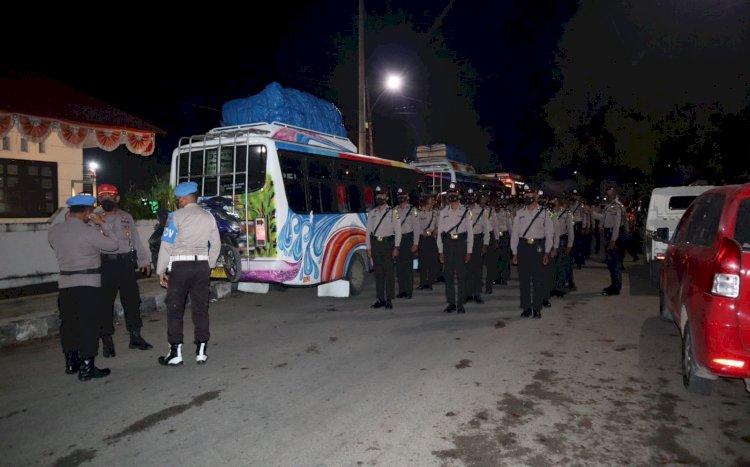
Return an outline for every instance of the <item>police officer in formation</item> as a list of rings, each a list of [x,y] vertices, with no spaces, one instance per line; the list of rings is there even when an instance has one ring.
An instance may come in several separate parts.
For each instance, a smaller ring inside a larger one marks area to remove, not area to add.
[[[620,230],[624,223],[624,208],[617,199],[617,193],[614,186],[607,186],[606,193],[607,202],[602,216],[602,220],[606,258],[606,262],[610,275],[611,284],[602,291],[602,295],[619,295],[622,286],[621,271],[621,264],[617,245],[617,241],[620,234]]]
[[[448,304],[444,311],[448,313],[455,311],[459,313],[465,313],[464,302],[465,296],[466,264],[470,261],[474,238],[472,227],[472,217],[469,210],[460,203],[460,192],[454,183],[450,183],[447,193],[448,204],[440,212],[438,226],[437,244],[440,261],[444,266],[446,299]]]
[[[484,301],[480,294],[483,282],[483,269],[484,259],[490,240],[490,225],[488,217],[490,212],[486,205],[480,205],[476,203],[477,199],[477,193],[471,188],[469,188],[464,198],[465,204],[472,219],[473,245],[471,252],[471,258],[467,265],[466,284],[466,290],[467,294],[465,302],[468,302],[472,300],[479,304],[484,303]]]
[[[157,271],[161,285],[167,288],[166,300],[167,310],[167,337],[169,345],[169,354],[158,358],[159,363],[166,366],[177,366],[183,363],[182,349],[184,336],[183,331],[183,322],[185,307],[189,296],[191,305],[194,330],[194,342],[196,346],[196,363],[201,364],[207,362],[207,344],[210,338],[209,311],[210,271],[216,265],[221,249],[221,239],[214,216],[197,204],[198,194],[198,185],[193,181],[179,183],[174,189],[178,210],[171,214],[163,234],[158,258]]]
[[[439,216],[439,212],[435,207],[435,195],[431,193],[427,193],[423,195],[423,206],[418,215],[419,227],[418,229],[420,240],[418,252],[419,276],[420,277],[418,290],[432,290],[432,284],[436,283],[439,272],[440,266],[438,259],[437,240],[437,235]]]
[[[523,199],[525,205],[516,212],[511,231],[511,248],[513,255],[513,264],[517,264],[520,284],[520,304],[523,311],[521,317],[528,317],[541,318],[541,312],[542,302],[549,289],[549,272],[550,254],[553,246],[554,226],[548,210],[541,208],[538,204],[538,190],[534,188],[528,188]]]
[[[574,240],[572,244],[572,254],[573,260],[577,268],[580,270],[585,261],[584,228],[584,219],[586,215],[584,202],[578,191],[574,189],[569,196],[569,209],[573,222]]]
[[[514,215],[509,208],[507,198],[499,198],[496,203],[495,211],[492,216],[492,229],[496,242],[497,259],[496,262],[496,273],[492,276],[496,285],[507,285],[510,276],[511,264],[510,233],[512,226]],[[489,294],[492,289],[492,284],[488,282],[487,286]]]
[[[368,257],[372,260],[373,264],[376,282],[376,301],[371,308],[377,308],[384,307],[391,310],[395,290],[394,277],[394,259],[398,257],[400,253],[399,247],[402,235],[401,224],[397,211],[388,206],[388,191],[378,186],[375,190],[375,201],[376,207],[368,213],[366,236],[366,246]]]
[[[133,218],[131,214],[119,208],[120,197],[116,186],[104,183],[98,187],[98,198],[99,206],[95,211],[112,229],[119,243],[118,249],[112,252],[102,251],[102,291],[105,303],[110,312],[106,314],[101,327],[102,353],[105,358],[115,357],[115,348],[113,340],[114,326],[113,318],[114,304],[118,291],[125,316],[126,328],[130,335],[129,349],[147,350],[153,348],[141,335],[142,322],[140,310],[140,293],[135,271],[137,266],[142,274],[151,275],[151,256],[149,251],[141,240]]]
[[[400,219],[401,229],[401,241],[399,250],[399,254],[396,258],[396,271],[398,279],[398,285],[399,293],[396,297],[411,299],[413,292],[414,271],[413,262],[413,258],[419,247],[420,236],[419,224],[418,209],[410,204],[409,199],[409,192],[401,188],[397,188],[397,195],[398,203],[397,212]]]
[[[556,250],[556,254],[553,261],[554,265],[554,282],[552,292],[553,295],[564,296],[566,290],[571,288],[573,271],[571,257],[572,247],[575,237],[573,218],[564,198],[557,198],[555,202],[555,209],[553,214],[556,224],[556,245],[552,245]]]
[[[94,213],[95,197],[88,195],[76,195],[65,201],[69,208],[65,222],[51,226],[48,232],[48,241],[54,251],[60,271],[58,282],[59,295],[58,300],[60,315],[60,335],[62,348],[66,358],[65,374],[77,374],[80,381],[104,377],[110,374],[110,369],[95,367],[95,358],[98,352],[99,330],[103,316],[108,310],[103,305],[101,290],[101,251],[115,251],[118,247],[118,241],[111,227],[101,217]]]

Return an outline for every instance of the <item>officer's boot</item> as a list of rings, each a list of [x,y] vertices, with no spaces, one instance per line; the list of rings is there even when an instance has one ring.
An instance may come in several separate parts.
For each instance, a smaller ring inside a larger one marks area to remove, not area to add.
[[[196,345],[196,361],[198,364],[202,364],[206,363],[207,359],[206,349],[207,345],[207,342],[198,342]]]
[[[533,318],[538,319],[539,319],[543,316],[541,314],[541,310],[535,309],[533,311]]]
[[[130,332],[130,339],[129,348],[134,349],[147,350],[152,348],[153,346],[143,339],[141,335],[139,330]]]
[[[102,347],[102,353],[103,357],[107,358],[116,356],[115,351],[115,347],[113,342],[112,335],[106,335],[101,337],[103,349]]]
[[[170,344],[170,351],[166,356],[162,356],[158,358],[159,363],[166,366],[173,366],[182,365],[183,362],[181,348],[182,350],[182,343],[178,344]]]
[[[81,365],[81,360],[79,354],[77,350],[65,353],[66,359],[66,365],[65,374],[74,374],[78,373]]]
[[[79,381],[87,381],[93,378],[102,378],[108,376],[110,373],[110,369],[106,368],[99,369],[95,365],[95,358],[91,356],[91,358],[83,360],[79,369],[78,376]]]

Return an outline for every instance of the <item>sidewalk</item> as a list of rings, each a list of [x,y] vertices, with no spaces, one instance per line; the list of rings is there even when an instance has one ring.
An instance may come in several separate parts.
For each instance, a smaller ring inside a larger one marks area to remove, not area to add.
[[[59,321],[57,303],[57,292],[48,294],[4,300],[0,300],[0,347],[12,345],[33,339],[59,335]],[[156,276],[138,280],[141,298],[141,313],[145,314],[165,311],[165,304],[166,290],[160,286]],[[233,290],[232,283],[212,280],[211,285],[211,298],[221,299],[231,294]],[[115,319],[119,321],[124,319],[123,310],[118,298],[115,302]]]

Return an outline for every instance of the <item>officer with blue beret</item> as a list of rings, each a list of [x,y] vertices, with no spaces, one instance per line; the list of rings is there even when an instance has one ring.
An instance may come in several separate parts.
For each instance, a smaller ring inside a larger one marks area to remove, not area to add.
[[[203,365],[207,360],[206,346],[210,336],[209,329],[209,301],[210,271],[216,265],[221,249],[220,235],[214,216],[197,204],[199,188],[196,182],[188,181],[176,185],[174,192],[179,210],[170,215],[162,239],[157,264],[157,272],[162,286],[167,288],[166,300],[168,323],[167,336],[170,348],[169,354],[158,358],[159,363],[166,366],[174,366],[183,364],[182,350],[183,340],[183,320],[186,302],[189,294],[191,302],[194,331],[194,342],[196,346],[196,362]]]
[[[60,271],[58,281],[58,303],[60,315],[60,337],[63,351],[66,358],[65,374],[77,374],[80,381],[104,377],[110,374],[110,370],[97,368],[95,364],[95,357],[98,352],[99,328],[103,314],[107,312],[103,305],[101,290],[101,251],[115,251],[118,247],[118,242],[111,227],[98,215],[94,213],[95,197],[88,195],[76,195],[65,201],[69,208],[65,222],[51,226],[48,232],[48,241],[54,251]]]

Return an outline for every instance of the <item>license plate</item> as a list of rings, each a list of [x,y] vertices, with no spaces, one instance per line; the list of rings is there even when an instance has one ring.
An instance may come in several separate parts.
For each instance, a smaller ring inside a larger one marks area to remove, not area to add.
[[[222,279],[226,279],[227,277],[226,271],[222,268],[213,268],[211,271],[210,277],[213,278]]]

